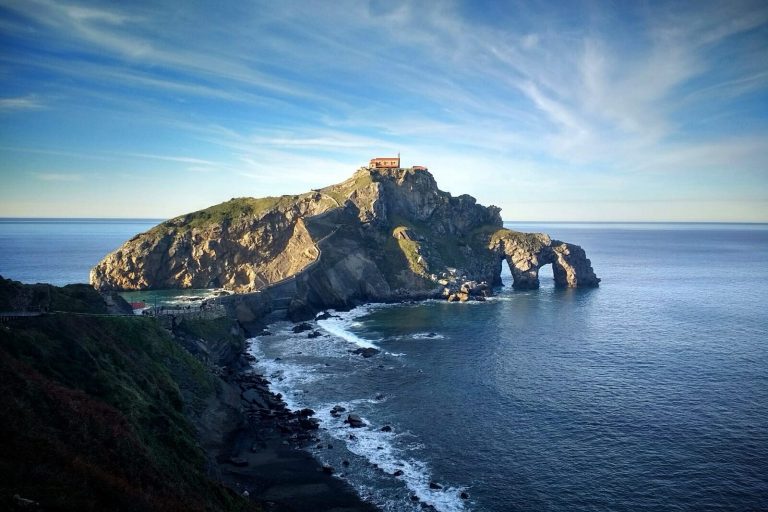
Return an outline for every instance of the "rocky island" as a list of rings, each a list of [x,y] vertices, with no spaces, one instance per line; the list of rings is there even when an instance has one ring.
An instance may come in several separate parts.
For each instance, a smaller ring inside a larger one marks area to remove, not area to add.
[[[327,308],[347,308],[360,303],[443,297],[457,301],[483,296],[490,287],[499,285],[503,260],[510,266],[515,288],[528,289],[539,287],[538,271],[543,265],[552,264],[557,287],[594,287],[599,282],[582,248],[539,233],[522,233],[503,228],[499,207],[479,205],[471,195],[454,196],[439,189],[432,174],[424,168],[362,167],[347,181],[298,195],[261,198],[237,198],[203,210],[173,218],[133,238],[104,258],[91,272],[90,283],[100,291],[221,287],[239,294],[227,302],[241,321],[269,309],[284,308],[294,320]]]

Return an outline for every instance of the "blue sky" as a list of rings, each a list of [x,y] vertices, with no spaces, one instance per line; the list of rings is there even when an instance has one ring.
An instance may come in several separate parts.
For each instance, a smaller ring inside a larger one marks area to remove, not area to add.
[[[506,220],[653,221],[768,221],[768,5],[765,1],[627,2],[526,1],[406,2],[391,1],[219,2],[77,2],[46,0],[0,0],[0,216],[170,217],[236,197],[292,194],[341,181],[372,157],[402,154],[404,165],[428,165],[443,190],[474,195],[481,203],[499,205]]]

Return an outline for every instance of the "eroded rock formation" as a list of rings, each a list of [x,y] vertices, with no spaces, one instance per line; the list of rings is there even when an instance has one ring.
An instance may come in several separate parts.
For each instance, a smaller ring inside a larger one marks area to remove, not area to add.
[[[506,261],[513,276],[513,287],[517,289],[535,289],[539,287],[539,270],[543,265],[552,264],[555,284],[560,287],[597,287],[600,281],[595,274],[584,250],[579,246],[551,239],[548,235],[540,233],[520,233],[505,229],[494,233],[489,247],[499,253]]]
[[[502,260],[506,260],[513,274],[515,288],[538,288],[538,268],[552,263],[557,286],[595,286],[599,283],[583,250],[578,246],[550,239],[547,235],[519,233],[503,228],[499,207],[484,207],[467,195],[454,197],[438,188],[431,173],[420,169],[361,169],[343,183],[299,195],[260,199],[240,198],[207,209],[172,219],[134,238],[103,259],[91,272],[91,283],[100,290],[222,287],[238,292],[264,291],[266,295],[295,311],[347,306],[358,302],[430,297],[461,292],[461,285],[467,282],[499,284]],[[264,309],[264,296],[255,301]],[[241,302],[237,307],[248,310]]]

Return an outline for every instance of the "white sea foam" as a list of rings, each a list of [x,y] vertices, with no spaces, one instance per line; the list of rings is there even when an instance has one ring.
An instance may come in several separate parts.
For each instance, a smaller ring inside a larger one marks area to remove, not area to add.
[[[428,339],[432,339],[436,340],[440,339],[444,339],[445,337],[444,335],[433,332],[423,332],[421,333],[417,333],[410,336],[410,338],[419,340]]]
[[[348,450],[376,466],[385,474],[392,475],[397,471],[402,471],[402,475],[396,478],[403,482],[409,493],[418,497],[423,503],[431,505],[440,512],[457,512],[466,510],[464,501],[460,497],[460,493],[467,488],[446,486],[441,489],[431,489],[429,484],[432,480],[431,471],[427,463],[408,456],[408,452],[424,445],[407,440],[414,437],[409,433],[398,433],[395,426],[393,432],[383,432],[379,429],[384,425],[377,425],[368,418],[361,417],[369,426],[353,429],[344,423],[347,414],[363,403],[380,403],[376,400],[364,399],[338,403],[348,410],[337,418],[329,413],[334,404],[323,404],[316,408],[316,416],[327,433],[333,438],[344,442]],[[402,503],[398,503],[394,509],[398,510]],[[353,439],[349,439],[351,434],[355,435]]]
[[[339,312],[331,311],[332,316],[326,319],[316,321],[319,327],[330,334],[354,344],[362,348],[372,348],[381,349],[376,344],[368,340],[363,339],[352,332],[351,328],[361,325],[356,319],[386,305],[364,305],[345,312]]]
[[[258,360],[254,365],[269,379],[271,391],[282,395],[287,407],[292,410],[308,407],[314,410],[322,428],[321,435],[343,442],[347,450],[364,461],[360,472],[346,476],[362,495],[366,495],[386,511],[421,510],[421,504],[409,502],[408,496],[416,495],[422,503],[432,505],[438,512],[457,512],[466,510],[466,502],[459,497],[464,488],[447,485],[442,489],[430,489],[429,485],[433,478],[429,464],[412,456],[412,451],[424,449],[423,442],[408,432],[399,432],[396,425],[392,425],[394,432],[383,432],[379,429],[385,424],[376,424],[377,410],[391,395],[384,399],[365,398],[327,403],[313,402],[311,388],[321,385],[322,379],[333,376],[322,361],[343,358],[361,370],[370,366],[361,359],[349,359],[348,343],[352,343],[358,346],[379,348],[373,343],[359,337],[350,331],[360,317],[381,305],[359,307],[349,312],[333,313],[339,316],[317,321],[318,327],[333,336],[308,340],[305,333],[292,333],[293,324],[282,322],[270,325],[273,335],[249,340],[249,352]],[[395,479],[403,484],[406,494],[396,497],[374,483],[378,478]],[[353,429],[343,423],[349,413],[360,414],[369,426]],[[330,409],[338,403],[348,410],[336,419],[330,413]],[[418,333],[417,339],[428,339],[430,333]],[[399,478],[392,475],[398,470],[404,472]],[[315,455],[322,459],[326,454],[319,452]],[[373,476],[365,476],[367,471],[374,471]],[[358,370],[352,369],[346,376],[354,374]],[[379,470],[372,470],[370,465],[375,465]]]
[[[326,376],[317,372],[319,365],[303,365],[280,359],[270,358],[265,355],[261,346],[261,342],[257,337],[249,340],[248,352],[258,360],[255,365],[269,381],[271,391],[281,394],[287,407],[292,410],[297,410],[307,406],[299,399],[303,393],[302,389],[310,384],[315,383]]]

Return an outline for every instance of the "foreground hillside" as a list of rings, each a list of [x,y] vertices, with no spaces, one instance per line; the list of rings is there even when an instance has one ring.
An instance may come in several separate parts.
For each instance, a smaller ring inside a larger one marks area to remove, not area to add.
[[[200,405],[215,394],[217,383],[212,375],[167,332],[150,319],[104,315],[107,306],[90,286],[57,288],[46,285],[27,286],[0,278],[2,300],[20,303],[36,296],[54,303],[76,293],[72,302],[60,301],[61,308],[74,304],[79,314],[61,313],[8,319],[0,328],[0,440],[0,508],[13,511],[28,499],[38,503],[41,510],[179,510],[253,510],[252,505],[206,476],[206,456],[199,444],[192,419],[199,411]]]
[[[230,318],[144,317],[108,313],[120,309],[120,297],[102,296],[87,285],[53,286],[44,284],[26,285],[0,277],[0,500],[0,510],[91,511],[238,511],[263,510],[273,512],[323,511],[372,512],[376,508],[362,501],[348,485],[324,472],[316,461],[295,447],[312,440],[316,425],[301,415],[287,410],[280,397],[270,392],[266,381],[252,371],[241,329]]]

